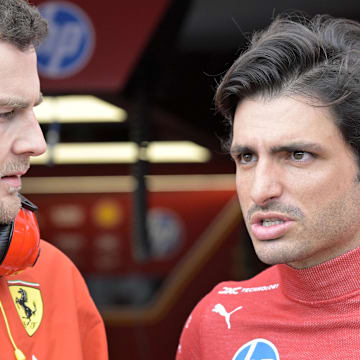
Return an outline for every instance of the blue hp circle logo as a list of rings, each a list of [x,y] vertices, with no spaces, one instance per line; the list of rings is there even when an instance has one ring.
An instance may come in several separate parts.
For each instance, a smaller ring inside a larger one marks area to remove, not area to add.
[[[88,17],[83,10],[73,4],[66,2],[56,2],[47,2],[39,6],[40,12],[47,19],[49,26],[49,35],[45,42],[41,44],[37,51],[38,59],[38,68],[41,75],[48,78],[63,78],[73,75],[78,72],[86,65],[92,54],[94,47],[94,34],[93,27]]]
[[[275,346],[269,341],[265,339],[254,339],[244,345],[237,351],[232,360],[280,360],[279,354]]]
[[[149,237],[151,245],[152,255],[158,259],[165,259],[175,254],[179,249],[182,244],[183,227],[177,215],[169,209],[153,208],[148,213],[147,223],[149,232]]]

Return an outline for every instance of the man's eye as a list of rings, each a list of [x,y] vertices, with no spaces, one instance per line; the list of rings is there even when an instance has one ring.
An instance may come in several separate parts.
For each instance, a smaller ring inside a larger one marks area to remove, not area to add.
[[[1,113],[0,114],[0,118],[9,119],[13,118],[15,114],[15,110],[12,110],[7,112]]]
[[[304,151],[293,151],[291,154],[291,158],[296,161],[307,161],[311,159],[313,157],[311,153]]]
[[[255,158],[254,154],[250,153],[243,153],[245,154],[240,154],[239,157],[239,163],[243,164],[247,164],[252,162],[256,159]]]

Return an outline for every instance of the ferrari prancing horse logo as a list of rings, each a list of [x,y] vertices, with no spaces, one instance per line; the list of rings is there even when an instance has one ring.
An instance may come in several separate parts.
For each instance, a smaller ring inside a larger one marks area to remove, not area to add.
[[[24,327],[29,336],[32,336],[37,330],[41,322],[43,314],[43,304],[40,289],[34,287],[26,286],[20,286],[10,285],[9,288],[11,295],[16,307],[18,313]]]

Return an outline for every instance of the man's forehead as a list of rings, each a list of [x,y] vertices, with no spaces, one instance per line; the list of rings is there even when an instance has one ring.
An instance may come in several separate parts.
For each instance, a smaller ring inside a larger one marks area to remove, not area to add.
[[[283,95],[273,98],[254,97],[242,99],[238,104],[235,110],[234,118],[234,122],[239,118],[243,119],[264,118],[270,118],[273,120],[280,120],[285,119],[286,121],[297,120],[303,118],[316,117],[320,116],[328,119],[334,121],[333,113],[329,107],[323,105],[316,100],[312,101],[304,97],[298,96]]]
[[[261,144],[271,147],[285,145],[290,142],[308,142],[315,143],[328,142],[331,137],[339,137],[341,134],[334,121],[331,112],[326,108],[312,106],[305,102],[295,99],[287,97],[282,97],[275,99],[265,101],[261,99],[245,99],[237,107],[234,118],[232,143],[235,145],[248,146],[255,146]]]
[[[319,132],[312,131],[306,128],[301,130],[297,127],[288,126],[284,127],[271,127],[263,126],[260,124],[254,124],[254,126],[249,126],[245,127],[239,126],[237,131],[234,130],[231,145],[231,149],[236,148],[241,148],[258,149],[263,148],[269,151],[281,147],[291,146],[293,144],[318,144],[320,148],[322,142],[325,140],[322,136],[319,136]]]

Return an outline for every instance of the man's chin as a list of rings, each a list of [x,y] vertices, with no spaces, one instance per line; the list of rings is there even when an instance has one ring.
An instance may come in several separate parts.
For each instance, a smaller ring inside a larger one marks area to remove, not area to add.
[[[255,251],[259,260],[268,265],[282,264],[286,264],[290,262],[298,260],[294,253],[290,251],[286,248],[284,249],[278,246],[261,247],[257,246],[259,247],[255,247]],[[265,245],[269,245],[271,244],[267,244]]]
[[[18,213],[21,207],[21,201],[18,195],[18,191],[14,191],[14,192],[0,199],[0,223],[3,224],[8,224],[12,222],[14,220]]]

